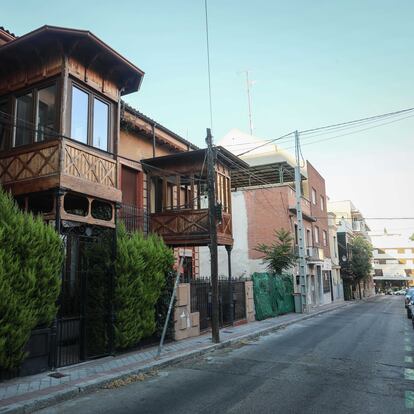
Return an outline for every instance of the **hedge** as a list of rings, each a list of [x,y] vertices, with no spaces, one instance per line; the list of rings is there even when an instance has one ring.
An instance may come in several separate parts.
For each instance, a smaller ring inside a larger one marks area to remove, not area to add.
[[[19,367],[25,356],[24,348],[30,336],[31,330],[38,326],[46,326],[50,324],[57,312],[56,301],[60,292],[60,275],[62,267],[63,255],[62,241],[54,228],[44,223],[41,218],[22,212],[8,193],[0,188],[0,368],[8,370]]]

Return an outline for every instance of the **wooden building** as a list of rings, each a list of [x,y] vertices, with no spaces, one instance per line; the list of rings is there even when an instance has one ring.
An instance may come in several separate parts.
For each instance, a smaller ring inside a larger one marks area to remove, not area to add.
[[[139,90],[144,72],[88,31],[44,26],[19,38],[0,27],[0,186],[11,192],[22,209],[41,215],[61,234],[65,244],[66,258],[63,273],[58,316],[51,330],[50,366],[57,367],[112,353],[114,349],[113,327],[114,313],[112,297],[113,287],[113,259],[117,221],[121,219],[129,230],[151,231],[160,234],[168,244],[175,248],[176,255],[185,257],[183,272],[187,280],[198,274],[198,246],[209,244],[207,208],[205,190],[206,171],[204,167],[205,153],[189,142],[123,102],[120,97]],[[223,148],[217,148],[216,178],[217,202],[221,207],[218,229],[219,244],[232,246],[231,191],[230,171],[245,164]]]

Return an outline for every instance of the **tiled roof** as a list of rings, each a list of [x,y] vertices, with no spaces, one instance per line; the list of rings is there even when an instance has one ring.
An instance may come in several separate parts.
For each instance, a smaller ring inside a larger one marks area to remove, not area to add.
[[[14,38],[18,37],[13,33],[8,30],[2,26],[0,26],[0,30],[2,30],[7,33],[11,36],[16,37]]]

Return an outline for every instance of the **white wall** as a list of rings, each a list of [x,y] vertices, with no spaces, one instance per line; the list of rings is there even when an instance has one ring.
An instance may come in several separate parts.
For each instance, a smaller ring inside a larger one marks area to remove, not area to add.
[[[231,253],[232,267],[232,277],[248,277],[255,272],[264,272],[266,267],[261,260],[248,259],[248,222],[246,206],[243,191],[232,192],[232,205],[233,231],[234,245]],[[210,253],[208,247],[200,247],[199,251],[200,277],[210,277]],[[224,246],[220,246],[218,250],[218,267],[219,275],[228,276],[228,265],[227,252]]]

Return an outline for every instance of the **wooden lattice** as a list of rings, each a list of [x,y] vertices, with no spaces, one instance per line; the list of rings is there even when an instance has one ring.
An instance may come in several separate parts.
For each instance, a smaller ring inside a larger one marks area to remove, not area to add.
[[[54,174],[58,172],[59,168],[59,146],[57,142],[55,144],[48,147],[44,147],[36,149],[32,148],[26,152],[15,152],[17,153],[0,159],[0,183],[5,184]]]
[[[77,146],[67,142],[64,147],[64,158],[63,173],[97,183],[110,187],[116,188],[116,162],[113,160],[87,151]]]

